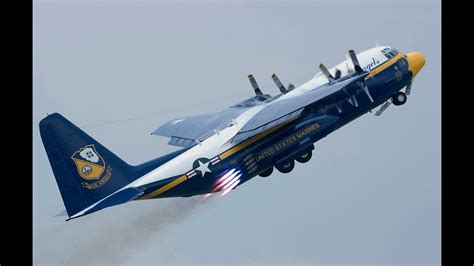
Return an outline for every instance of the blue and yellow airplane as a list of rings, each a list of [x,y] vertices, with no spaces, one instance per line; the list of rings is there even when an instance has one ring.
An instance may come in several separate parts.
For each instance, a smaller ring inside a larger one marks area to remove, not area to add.
[[[58,113],[49,115],[40,121],[40,134],[67,212],[68,220],[92,213],[102,209],[130,201],[170,197],[187,197],[203,194],[218,193],[225,194],[258,175],[264,177],[270,176],[275,168],[282,173],[290,173],[295,166],[295,162],[306,163],[311,159],[314,143],[360,116],[381,105],[375,115],[380,115],[390,104],[403,105],[407,100],[414,78],[425,64],[424,56],[418,52],[405,54],[387,46],[378,46],[357,54],[350,49],[346,60],[329,70],[321,63],[320,71],[309,81],[297,87],[291,84],[285,87],[275,73],[272,78],[281,93],[274,96],[263,94],[253,76],[248,76],[256,95],[216,113],[174,119],[162,125],[151,134],[170,137],[169,145],[181,146],[179,150],[136,166],[128,164]]]

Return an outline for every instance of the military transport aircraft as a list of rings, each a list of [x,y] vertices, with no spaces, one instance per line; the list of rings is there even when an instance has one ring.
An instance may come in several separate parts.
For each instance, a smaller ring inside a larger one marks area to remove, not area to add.
[[[315,142],[362,115],[381,105],[374,115],[378,116],[392,104],[398,106],[405,104],[411,89],[413,80],[425,63],[424,56],[418,52],[405,54],[387,46],[378,46],[357,54],[350,49],[345,61],[330,69],[321,64],[320,71],[311,80],[297,87],[291,84],[285,87],[275,73],[272,78],[281,93],[273,96],[263,93],[252,75],[248,76],[256,95],[238,103],[220,112],[174,119],[157,128],[152,134],[171,138],[168,143],[182,148],[176,151],[136,166],[129,165],[58,113],[49,115],[40,121],[40,133],[66,209],[68,220],[98,211],[104,208],[130,201],[170,197],[187,197],[218,192],[224,195],[257,175],[264,177],[271,175],[275,167],[280,173],[290,173],[295,166],[295,161],[306,164],[311,158]]]

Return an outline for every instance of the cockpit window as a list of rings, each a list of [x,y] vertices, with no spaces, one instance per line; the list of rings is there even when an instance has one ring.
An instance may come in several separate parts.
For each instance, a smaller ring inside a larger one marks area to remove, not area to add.
[[[388,59],[390,59],[397,55],[399,52],[398,50],[389,48],[386,48],[381,51],[387,58]]]

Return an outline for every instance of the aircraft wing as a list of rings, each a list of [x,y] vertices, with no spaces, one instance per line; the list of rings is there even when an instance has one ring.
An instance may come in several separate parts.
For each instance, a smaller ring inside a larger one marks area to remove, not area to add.
[[[284,99],[277,96],[259,103],[265,107],[245,124],[232,140],[233,143],[238,143],[263,131],[269,128],[294,118],[300,114],[305,106],[313,103],[328,104],[347,98],[348,91],[352,91],[357,90],[359,81],[363,79],[368,73],[364,72],[357,73],[337,82],[328,83],[311,90],[295,96]],[[227,127],[232,120],[236,118],[245,111],[252,107],[254,103],[246,107],[228,108],[220,112],[189,117],[174,119],[164,124],[154,131],[152,134],[171,138],[168,144],[183,147],[189,147],[195,145],[197,141],[201,141],[213,135],[215,131]]]
[[[289,120],[297,116],[302,112],[304,107],[310,104],[314,103],[323,105],[333,103],[346,98],[348,92],[357,90],[360,86],[356,83],[363,79],[368,73],[364,71],[363,73],[354,75],[340,82],[326,84],[296,96],[289,98],[276,101],[268,105],[264,108],[245,124],[243,128],[236,135],[233,140],[234,143],[238,143],[274,126]]]
[[[168,144],[182,147],[189,147],[195,145],[197,140],[202,140],[213,134],[214,130],[224,128],[228,126],[230,122],[246,110],[246,108],[229,108],[220,112],[201,115],[189,117],[185,117],[171,120],[162,125],[152,133],[152,134],[171,138]]]

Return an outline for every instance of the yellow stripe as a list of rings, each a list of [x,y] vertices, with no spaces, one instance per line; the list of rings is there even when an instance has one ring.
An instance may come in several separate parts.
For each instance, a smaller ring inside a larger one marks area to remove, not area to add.
[[[392,58],[388,61],[384,63],[370,72],[369,75],[366,76],[365,79],[366,80],[376,75],[381,72],[395,63],[401,58],[404,56],[400,51],[396,56]]]
[[[266,136],[294,120],[300,116],[296,116],[291,119],[273,127],[262,132],[234,147],[219,155],[219,159],[223,160],[228,157],[244,148],[262,138]]]
[[[154,197],[174,187],[187,180],[187,176],[185,175],[184,175],[180,177],[162,187],[150,193],[139,198],[140,200],[143,199],[149,199]]]

